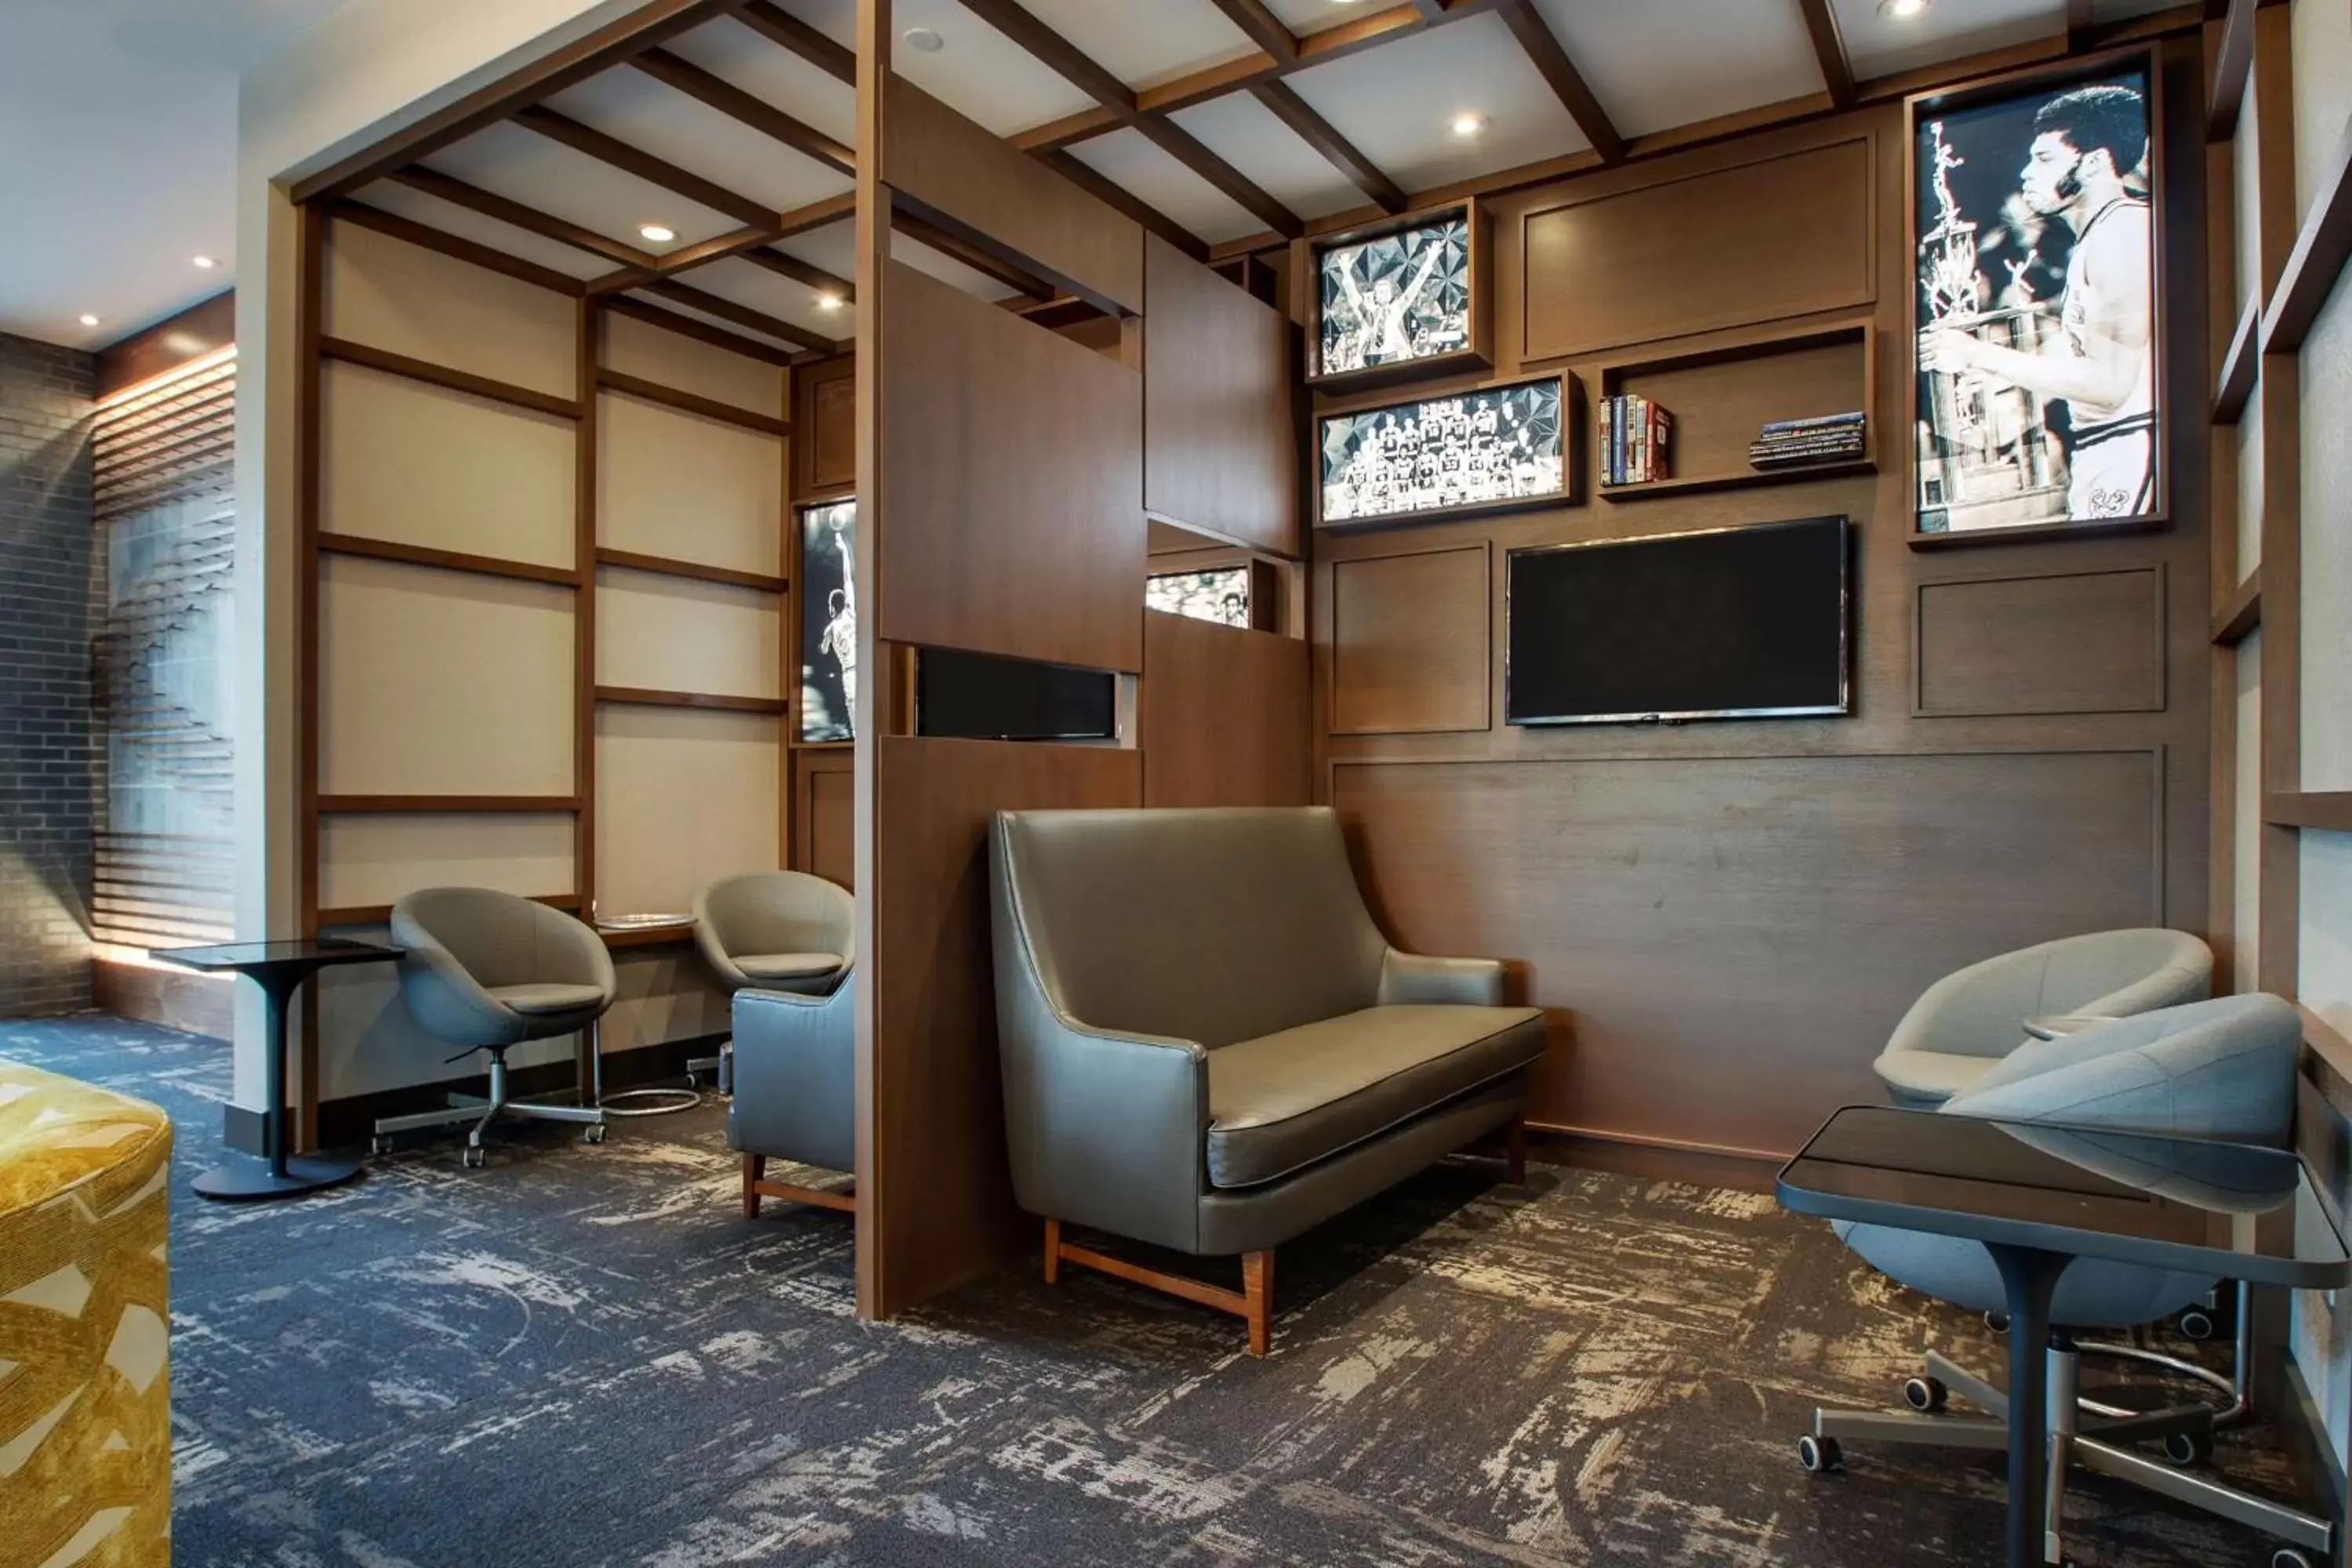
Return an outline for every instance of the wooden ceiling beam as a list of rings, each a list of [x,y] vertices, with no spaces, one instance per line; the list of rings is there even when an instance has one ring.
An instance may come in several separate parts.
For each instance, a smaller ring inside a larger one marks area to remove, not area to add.
[[[1840,109],[1853,106],[1858,89],[1832,0],[1798,0],[1818,64],[1832,105]]]
[[[772,215],[766,223],[745,227],[652,259],[643,267],[626,267],[590,281],[584,288],[592,295],[615,293],[642,286],[654,279],[676,275],[712,262],[749,252],[799,234],[855,216],[855,191],[829,197],[781,215]]]
[[[795,353],[772,344],[740,335],[697,318],[685,316],[632,297],[615,296],[602,302],[603,310],[621,315],[771,364],[786,365],[794,362]]]
[[[1033,154],[1065,178],[1132,220],[1193,259],[1206,261],[1210,247],[1191,231],[1084,163],[1071,153],[1049,151]]]
[[[814,26],[785,12],[769,0],[749,0],[737,14],[738,20],[843,82],[856,87],[856,57],[853,49],[834,40]]]
[[[789,254],[761,245],[740,252],[740,259],[759,266],[771,272],[835,298],[845,305],[855,300],[855,289],[851,282]]]
[[[899,232],[1021,294],[1038,300],[1052,299],[1060,291],[1050,282],[911,213],[902,210],[892,214],[892,225]]]
[[[389,177],[399,184],[530,233],[604,258],[624,267],[656,268],[657,259],[648,253],[418,163],[394,170]]]
[[[517,112],[514,122],[616,169],[747,225],[774,224],[778,215],[760,203],[738,195],[723,185],[543,106],[532,105]]]
[[[1258,101],[1340,171],[1369,198],[1390,214],[1406,211],[1409,200],[1402,190],[1283,80],[1272,79],[1258,83],[1249,89]]]
[[[829,354],[841,353],[845,345],[835,340],[673,279],[661,278],[644,284],[642,290],[671,300],[749,331]]]
[[[2095,0],[2067,0],[2067,36],[2070,49],[2082,49],[2095,23]]]
[[[1530,0],[1516,0],[1503,8],[1500,15],[1521,48],[1604,163],[1622,161],[1628,146],[1552,30]]]
[[[856,157],[853,150],[753,94],[666,50],[657,48],[643,51],[629,61],[635,68],[740,122],[845,175],[856,176]]]
[[[332,198],[325,204],[328,216],[563,294],[576,297],[584,293],[587,286],[579,279],[470,239],[348,198]]]
[[[1245,35],[1255,47],[1278,61],[1295,60],[1298,53],[1299,38],[1260,0],[1211,0],[1213,5]]]

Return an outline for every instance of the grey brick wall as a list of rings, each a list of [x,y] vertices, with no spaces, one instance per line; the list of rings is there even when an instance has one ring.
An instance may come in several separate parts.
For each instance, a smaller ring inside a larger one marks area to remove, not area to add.
[[[91,644],[103,571],[93,518],[90,434],[94,366],[88,354],[0,333],[0,1017],[68,1011],[90,1005],[88,925],[100,752],[93,707]]]

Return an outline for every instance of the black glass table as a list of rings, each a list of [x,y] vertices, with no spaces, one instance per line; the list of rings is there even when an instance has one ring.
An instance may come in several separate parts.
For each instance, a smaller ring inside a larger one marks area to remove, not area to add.
[[[286,1111],[288,1005],[299,985],[320,969],[337,965],[393,961],[402,956],[400,950],[376,944],[333,939],[239,942],[152,952],[152,958],[198,971],[238,973],[254,981],[265,995],[267,1025],[266,1101],[264,1111],[264,1160],[234,1153],[222,1164],[197,1176],[192,1185],[200,1195],[219,1200],[267,1200],[295,1196],[350,1181],[361,1169],[357,1161],[289,1154]]]
[[[2301,1159],[2288,1152],[2219,1142],[2034,1123],[2014,1123],[1881,1107],[1850,1107],[1835,1112],[1780,1173],[1775,1192],[1782,1206],[1800,1214],[1965,1238],[1983,1244],[2001,1274],[2010,1316],[2008,1561],[2016,1568],[2042,1564],[2049,1437],[2045,1430],[2052,1299],[2058,1279],[2075,1258],[2095,1258],[2291,1288],[2330,1290],[2352,1283],[2352,1256],[2329,1220]]]

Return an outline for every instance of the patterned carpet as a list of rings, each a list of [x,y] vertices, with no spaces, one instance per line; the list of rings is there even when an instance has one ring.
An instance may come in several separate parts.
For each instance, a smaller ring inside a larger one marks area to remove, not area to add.
[[[91,1019],[0,1026],[0,1052],[160,1100],[180,1124],[173,1264],[176,1562],[184,1568],[735,1564],[1633,1564],[1886,1568],[1998,1562],[2002,1491],[1997,1458],[1854,1452],[1847,1475],[1816,1481],[1798,1470],[1791,1441],[1817,1401],[1889,1405],[1925,1334],[1970,1365],[1999,1368],[2001,1352],[1981,1325],[1894,1291],[1813,1224],[1779,1213],[1766,1198],[1538,1166],[1528,1189],[1498,1186],[1487,1166],[1444,1166],[1284,1250],[1275,1355],[1252,1361],[1235,1321],[1086,1273],[1050,1291],[1029,1271],[1007,1271],[898,1324],[856,1322],[847,1216],[787,1209],[745,1223],[717,1110],[627,1124],[597,1150],[551,1126],[510,1133],[483,1172],[464,1171],[450,1142],[415,1145],[331,1196],[257,1208],[204,1204],[184,1184],[217,1154],[226,1049],[153,1028]],[[2072,1497],[2080,1563],[2168,1568],[2267,1561],[2254,1535],[2086,1479]],[[2276,1468],[2245,1435],[2224,1440],[2228,1472],[2276,1485]]]

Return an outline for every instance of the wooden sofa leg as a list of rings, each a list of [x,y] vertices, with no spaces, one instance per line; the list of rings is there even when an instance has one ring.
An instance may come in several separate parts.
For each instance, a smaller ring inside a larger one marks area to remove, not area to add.
[[[1058,1220],[1049,1218],[1044,1222],[1045,1229],[1043,1258],[1044,1281],[1050,1286],[1057,1284],[1061,1259],[1061,1226]]]
[[[1270,1248],[1244,1254],[1242,1258],[1244,1286],[1245,1311],[1251,1354],[1265,1356],[1270,1352],[1275,1251]]]
[[[1505,1132],[1505,1157],[1507,1181],[1513,1185],[1525,1185],[1527,1179],[1527,1127],[1523,1113],[1509,1123]]]
[[[761,1210],[761,1194],[759,1185],[764,1174],[765,1156],[747,1152],[742,1155],[742,1206],[744,1218],[758,1219]]]

